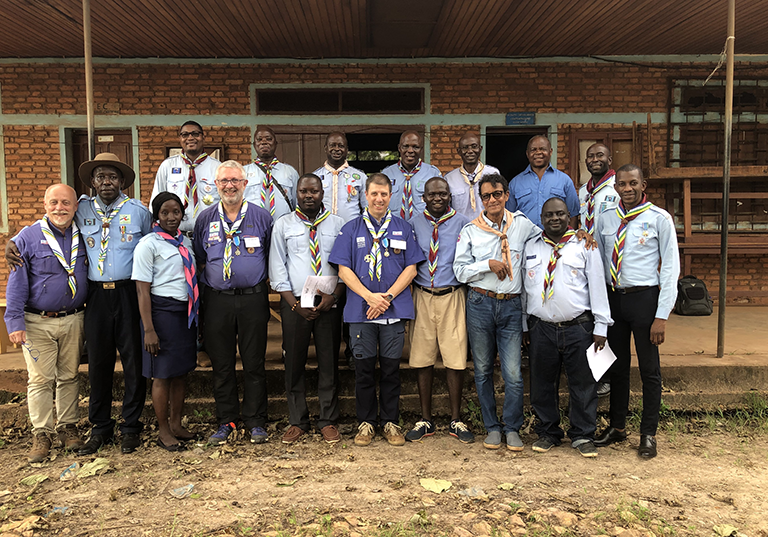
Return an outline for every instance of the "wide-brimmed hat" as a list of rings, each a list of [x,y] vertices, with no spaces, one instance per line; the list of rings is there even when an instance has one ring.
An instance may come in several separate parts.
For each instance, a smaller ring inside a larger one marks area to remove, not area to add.
[[[97,155],[93,160],[84,162],[79,168],[78,174],[80,178],[87,186],[91,187],[91,176],[94,169],[100,166],[112,166],[120,170],[123,176],[124,183],[122,188],[126,189],[135,181],[135,173],[132,168],[122,162],[116,154],[105,152]]]

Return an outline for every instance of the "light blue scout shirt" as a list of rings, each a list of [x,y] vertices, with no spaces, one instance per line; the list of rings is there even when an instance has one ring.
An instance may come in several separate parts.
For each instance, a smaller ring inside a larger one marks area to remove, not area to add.
[[[503,261],[501,250],[501,240],[498,236],[482,230],[471,222],[464,226],[459,236],[453,267],[456,276],[459,281],[494,293],[513,294],[522,294],[522,258],[525,242],[542,231],[519,211],[514,214],[513,221],[507,232],[512,265],[511,270],[513,276],[501,280],[490,270],[489,259]],[[497,230],[502,229],[492,223],[483,213],[482,217],[486,223]],[[506,212],[501,226],[506,225]]]
[[[367,206],[367,201],[365,195],[365,187],[367,176],[365,172],[349,166],[339,172],[337,183],[337,213],[332,213],[341,217],[345,223],[359,216],[363,208]],[[330,211],[332,207],[333,183],[333,173],[323,166],[312,172],[321,178],[324,191],[323,204]]]
[[[474,173],[468,173],[466,180],[460,168],[455,169],[445,175],[445,179],[448,183],[452,197],[451,206],[457,211],[467,216],[471,220],[477,217],[484,209],[479,193],[479,182],[483,175],[500,174],[498,169],[490,165],[486,165],[480,170],[481,163],[478,163]],[[475,195],[475,209],[472,211],[471,200],[471,195]],[[467,178],[471,183],[467,184]]]
[[[542,300],[544,281],[553,247],[545,242],[540,234],[525,244],[524,281],[525,291],[523,301],[524,306],[523,327],[527,331],[527,316],[532,315],[548,322],[558,323],[573,320],[586,311],[591,311],[595,320],[593,334],[600,336],[607,336],[607,327],[613,324],[610,312],[600,251],[587,248],[573,235],[562,249],[554,271],[553,296],[545,301]]]
[[[268,211],[249,203],[238,233],[240,245],[232,248],[231,278],[224,280],[223,273],[223,265],[226,240],[218,210],[218,205],[210,207],[198,215],[193,237],[194,252],[198,263],[206,268],[198,274],[198,280],[219,291],[254,287],[267,277],[268,267],[268,253],[273,224]],[[229,225],[233,223],[225,213],[224,219]],[[236,249],[240,249],[240,255],[236,255]]]
[[[284,163],[280,162],[273,167],[272,172],[273,179],[281,185],[289,199],[293,207],[289,206],[284,197],[277,187],[273,186],[275,203],[275,213],[273,217],[273,221],[277,221],[280,217],[293,211],[296,205],[295,188],[299,178],[298,172],[291,166]],[[245,166],[246,176],[248,183],[244,192],[244,199],[258,207],[262,207],[261,193],[265,174],[254,162]],[[269,201],[267,197],[265,208],[269,213]]]
[[[619,288],[660,285],[660,292],[655,318],[667,319],[675,304],[680,267],[679,254],[676,232],[672,218],[666,211],[654,205],[629,222],[624,248]],[[595,235],[603,259],[605,282],[611,286],[610,266],[616,234],[620,224],[618,213],[614,210],[602,213]],[[660,272],[658,267],[661,260]]]
[[[160,193],[166,191],[176,194],[184,204],[187,183],[190,167],[184,161],[182,155],[175,155],[164,160],[158,169],[150,201],[150,207],[155,197]],[[215,183],[215,172],[221,162],[209,156],[194,168],[198,195],[198,215],[206,208],[219,202],[220,198]],[[190,193],[190,201],[185,212],[185,219],[180,223],[179,228],[182,232],[193,232],[196,217]]]
[[[162,238],[158,233],[152,232],[142,238],[135,249],[133,263],[132,280],[151,283],[151,294],[175,299],[184,302],[188,302],[188,293],[183,261],[179,249]],[[189,238],[182,236],[184,246],[188,249],[194,262],[194,254],[192,250],[192,244]]]
[[[269,278],[272,289],[277,292],[292,291],[295,297],[301,296],[306,277],[314,274],[311,265],[311,256],[309,248],[309,229],[303,221],[293,212],[278,219],[273,228],[269,260]],[[328,260],[336,238],[344,223],[341,217],[334,215],[330,215],[318,225],[317,234],[321,254],[322,276],[336,276],[338,272],[335,266],[331,265]]]
[[[410,224],[404,220],[393,215],[385,236],[389,247],[382,247],[382,253],[387,250],[390,255],[382,257],[381,281],[377,280],[375,274],[372,281],[369,275],[369,264],[364,258],[369,255],[372,245],[372,237],[366,226],[362,216],[347,223],[343,226],[335,242],[329,258],[330,263],[348,267],[355,273],[366,288],[375,293],[384,293],[391,287],[406,267],[425,261],[424,255],[419,247]],[[365,316],[369,306],[360,296],[350,290],[347,293],[347,300],[344,311],[344,321],[348,323],[379,322],[391,319],[414,319],[414,309],[410,285],[395,298],[385,313],[373,321],[369,321]],[[374,229],[378,231],[383,223],[371,218]]]
[[[439,169],[425,162],[421,161],[421,167],[418,173],[411,177],[411,187],[414,207],[413,212],[413,216],[424,211],[425,207],[425,203],[422,198],[425,184],[428,180],[434,177],[443,177]],[[396,163],[383,169],[381,173],[389,177],[392,182],[392,194],[389,207],[395,217],[400,215],[405,178]]]
[[[520,210],[537,226],[541,226],[541,215],[543,204],[553,196],[564,200],[572,218],[579,214],[579,199],[572,180],[567,174],[555,169],[549,164],[541,180],[529,165],[522,173],[513,178],[509,185],[510,196],[505,208],[512,212]]]
[[[451,219],[439,225],[438,232],[439,246],[437,252],[437,267],[434,284],[435,288],[461,285],[453,271],[453,264],[459,233],[470,220],[464,215],[457,212]],[[422,211],[411,220],[418,243],[427,260],[429,259],[430,244],[434,226],[426,217]],[[417,265],[417,275],[414,279],[415,283],[427,288],[431,287],[431,282],[428,265],[428,261]]]
[[[615,176],[609,180],[608,184],[599,190],[596,195],[595,202],[595,210],[594,217],[595,225],[594,229],[596,229],[602,213],[613,210],[617,207],[620,200],[619,196],[615,189]],[[586,231],[586,221],[589,195],[587,191],[586,183],[579,188],[580,214],[580,228]]]
[[[137,199],[131,199],[121,207],[120,211],[111,221],[109,228],[109,239],[103,269],[103,275],[100,275],[97,266],[101,240],[102,221],[95,209],[94,203],[98,203],[106,215],[127,196],[121,193],[113,203],[106,207],[98,196],[91,198],[84,195],[80,198],[75,220],[81,231],[81,236],[86,244],[88,259],[88,279],[93,281],[107,282],[131,279],[134,250],[141,238],[152,231],[152,215]]]

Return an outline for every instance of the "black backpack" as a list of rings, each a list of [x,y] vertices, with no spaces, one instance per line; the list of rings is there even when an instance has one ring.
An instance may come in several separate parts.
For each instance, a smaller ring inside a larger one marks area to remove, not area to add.
[[[678,280],[678,293],[674,310],[678,315],[691,316],[706,316],[713,314],[713,301],[709,294],[704,282],[692,275],[688,275]]]

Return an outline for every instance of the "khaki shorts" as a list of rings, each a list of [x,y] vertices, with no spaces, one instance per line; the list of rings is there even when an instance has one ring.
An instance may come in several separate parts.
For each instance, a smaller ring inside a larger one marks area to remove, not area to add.
[[[466,288],[462,287],[454,292],[439,296],[433,295],[414,285],[413,295],[415,314],[415,319],[409,322],[410,355],[409,366],[416,368],[430,367],[436,363],[438,354],[442,355],[444,367],[455,370],[465,370],[467,360],[466,301]]]

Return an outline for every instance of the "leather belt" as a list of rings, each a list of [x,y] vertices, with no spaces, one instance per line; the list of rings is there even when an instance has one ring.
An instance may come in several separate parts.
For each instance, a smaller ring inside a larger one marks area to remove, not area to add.
[[[134,284],[133,280],[127,279],[126,280],[110,281],[111,282],[93,281],[89,280],[89,285],[93,285],[99,288],[107,290],[112,290]]]
[[[236,295],[249,295],[261,293],[263,291],[262,287],[266,284],[263,281],[252,287],[221,290],[210,288],[214,291],[219,294],[227,295],[231,296]]]
[[[658,286],[654,285],[648,286],[640,286],[621,288],[617,288],[611,289],[609,286],[609,290],[620,294],[629,294],[638,292],[654,288],[658,288]]]
[[[520,294],[502,293],[497,293],[480,288],[470,286],[470,289],[478,293],[494,299],[501,300],[507,300],[518,297]]]
[[[59,318],[64,317],[75,314],[81,312],[85,310],[85,306],[81,306],[76,308],[72,310],[64,311],[44,311],[29,307],[24,306],[24,310],[25,312],[37,315],[48,318]]]
[[[427,287],[414,283],[415,286],[425,292],[434,296],[443,296],[454,292],[461,288],[461,286],[452,286],[437,288],[433,288]]]
[[[591,311],[586,311],[573,319],[568,321],[558,322],[547,321],[543,319],[536,317],[537,320],[556,327],[566,327],[578,325],[594,321],[594,317]]]

